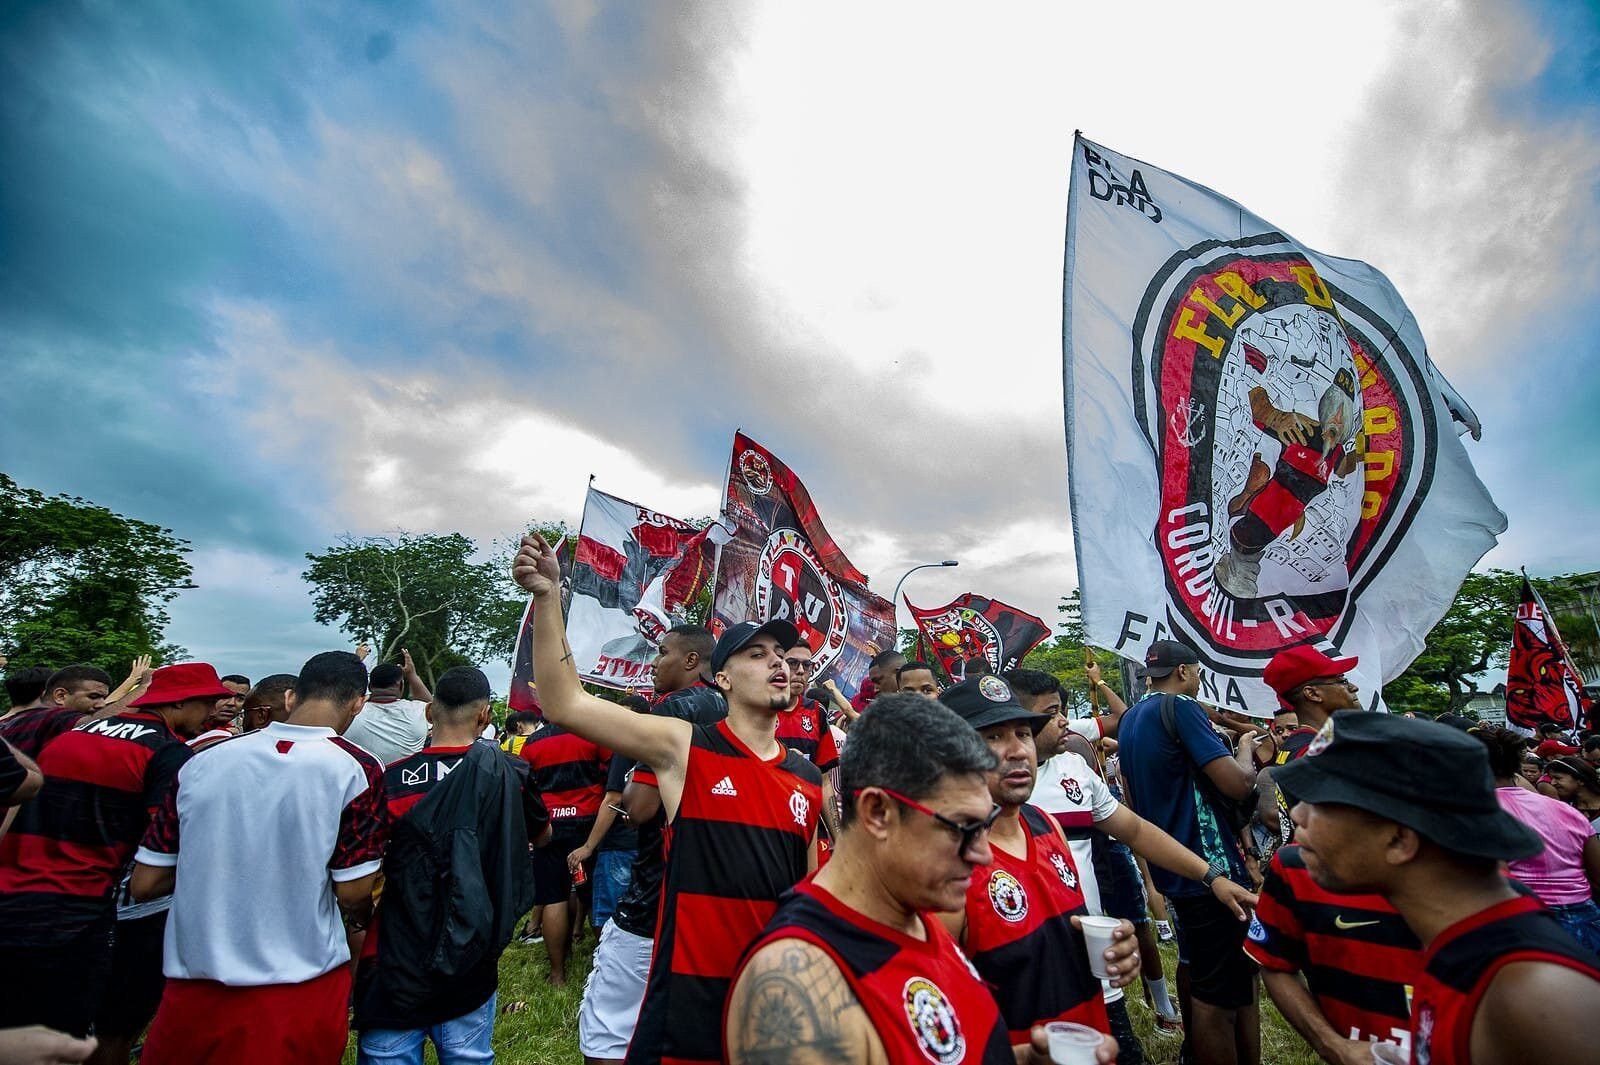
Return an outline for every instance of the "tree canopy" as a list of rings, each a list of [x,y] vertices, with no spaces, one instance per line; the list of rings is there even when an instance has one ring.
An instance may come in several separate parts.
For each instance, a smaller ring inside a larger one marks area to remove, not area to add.
[[[168,529],[117,513],[80,498],[65,495],[49,496],[0,474],[0,640],[13,666],[58,667],[74,663],[90,663],[119,676],[127,672],[136,656],[149,654],[157,664],[183,657],[183,650],[164,641],[169,619],[166,606],[181,590],[192,587],[187,543]]]
[[[314,619],[371,644],[377,655],[375,662],[396,661],[402,648],[408,650],[424,680],[431,686],[439,673],[452,666],[509,658],[524,601],[510,578],[511,545],[496,545],[482,558],[476,543],[464,534],[418,534],[400,532],[390,536],[345,537],[322,553],[307,553],[308,567],[301,575],[313,588]]]

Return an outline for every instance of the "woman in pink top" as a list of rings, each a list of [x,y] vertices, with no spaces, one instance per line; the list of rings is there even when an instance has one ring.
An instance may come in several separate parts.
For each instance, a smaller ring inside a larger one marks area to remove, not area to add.
[[[1571,806],[1517,785],[1514,779],[1520,768],[1526,738],[1496,726],[1479,726],[1472,731],[1488,749],[1490,765],[1496,779],[1497,797],[1502,808],[1538,833],[1545,843],[1545,850],[1532,858],[1509,862],[1508,874],[1528,887],[1579,942],[1600,953],[1600,908],[1594,900],[1600,896],[1600,840],[1586,818]]]

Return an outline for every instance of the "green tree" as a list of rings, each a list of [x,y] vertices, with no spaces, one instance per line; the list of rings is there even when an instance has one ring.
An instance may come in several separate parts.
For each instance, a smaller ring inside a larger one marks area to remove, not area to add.
[[[1436,715],[1446,712],[1460,712],[1477,688],[1476,677],[1493,668],[1504,668],[1508,663],[1514,611],[1520,596],[1522,575],[1501,568],[1468,574],[1447,613],[1429,633],[1424,649],[1404,673],[1384,687],[1384,700],[1393,709]]]
[[[1080,590],[1075,589],[1058,603],[1057,636],[1030,654],[1023,665],[1048,671],[1062,681],[1067,708],[1075,710],[1088,710],[1090,703],[1086,653],[1087,635],[1082,619]],[[1124,695],[1118,656],[1113,652],[1095,648],[1092,653],[1101,670],[1102,679],[1120,695]]]
[[[46,495],[0,474],[0,642],[14,666],[59,666],[80,662],[94,664],[120,678],[138,655],[149,654],[157,664],[183,656],[183,650],[166,642],[167,606],[180,590],[192,587],[187,543],[165,528],[120,514],[78,497]]]
[[[401,532],[391,536],[357,538],[347,537],[320,554],[306,554],[310,566],[301,576],[312,586],[315,621],[336,626],[354,638],[370,643],[378,655],[375,661],[394,661],[402,648],[409,650],[424,680],[431,685],[439,673],[452,666],[509,658],[525,599],[509,578],[513,544],[496,544],[483,559],[474,540],[461,534],[416,534]]]

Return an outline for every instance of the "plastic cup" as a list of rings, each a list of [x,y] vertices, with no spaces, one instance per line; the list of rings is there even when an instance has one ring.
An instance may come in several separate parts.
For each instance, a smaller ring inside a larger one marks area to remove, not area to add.
[[[1106,979],[1110,976],[1104,954],[1111,946],[1114,932],[1121,924],[1118,919],[1100,916],[1080,916],[1078,920],[1085,939],[1091,972],[1096,978]]]
[[[1371,1047],[1372,1058],[1376,1065],[1410,1065],[1410,1055],[1396,1044],[1388,1042],[1374,1042]]]
[[[1057,1065],[1096,1065],[1096,1051],[1105,1038],[1102,1033],[1082,1024],[1070,1022],[1051,1022],[1043,1026],[1047,1032],[1050,1060]]]

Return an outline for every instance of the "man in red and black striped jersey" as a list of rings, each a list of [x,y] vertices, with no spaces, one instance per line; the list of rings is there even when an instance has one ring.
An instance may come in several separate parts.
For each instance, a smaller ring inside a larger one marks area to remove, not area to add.
[[[552,832],[550,842],[534,852],[535,905],[541,907],[544,940],[551,967],[549,982],[553,987],[566,984],[566,964],[574,921],[573,880],[567,856],[585,844],[595,823],[605,791],[612,752],[552,722],[526,739],[519,756],[531,767],[534,780],[549,811]],[[592,860],[583,867],[592,873]]]
[[[513,568],[514,578],[535,597],[533,652],[547,717],[596,743],[647,764],[654,770],[667,823],[665,881],[651,973],[627,1061],[635,1065],[719,1060],[721,1010],[737,959],[775,910],[778,899],[814,867],[816,830],[821,799],[820,773],[803,757],[775,739],[775,715],[791,702],[784,651],[799,639],[789,622],[743,623],[730,627],[716,643],[710,663],[714,681],[727,700],[728,718],[708,727],[656,715],[639,715],[584,693],[566,644],[559,603],[560,572],[554,551],[538,536],[525,537]]]
[[[1111,1034],[1100,980],[1092,974],[1084,936],[1073,918],[1089,914],[1077,864],[1060,824],[1043,810],[1028,803],[1036,778],[1035,736],[1052,718],[1025,710],[1003,678],[987,675],[969,678],[944,692],[939,699],[971,727],[997,757],[997,768],[987,775],[987,786],[1000,814],[990,833],[993,864],[975,873],[962,910],[943,918],[994,992],[1014,1046],[1028,1044],[1032,1027],[1057,1020],[1081,1023]],[[1140,968],[1132,924],[1123,920],[1108,955],[1114,987],[1131,983]]]
[[[1337,894],[1320,887],[1309,873],[1297,845],[1281,846],[1271,861],[1243,950],[1262,968],[1264,984],[1282,1014],[1324,1060],[1345,1065],[1371,1062],[1371,1041],[1382,1041],[1409,1047],[1411,990],[1419,972],[1420,944],[1408,925],[1382,896],[1374,894]]]
[[[633,1036],[651,965],[664,872],[663,835],[665,824],[654,770],[619,755],[614,759],[608,792],[620,778],[622,794],[621,805],[637,834],[637,848],[628,884],[612,918],[601,931],[578,1016],[579,1050],[590,1064],[622,1062]],[[652,667],[656,696],[650,713],[711,726],[727,717],[726,701],[707,676],[715,642],[709,628],[685,623],[669,630],[662,638]]]
[[[157,670],[150,690],[129,710],[61,734],[46,746],[37,760],[46,782],[36,799],[22,807],[0,846],[0,946],[8,960],[0,969],[0,1028],[39,1023],[80,1036],[86,1034],[103,997],[111,967],[116,887],[147,826],[191,752],[184,742],[211,713],[216,702],[231,695],[208,664],[192,663]]]
[[[19,751],[35,759],[50,741],[99,713],[106,703],[111,689],[111,676],[102,670],[90,665],[72,665],[56,671],[47,681],[39,705],[15,711],[0,719],[0,734]]]
[[[837,809],[829,772],[838,763],[839,752],[830,727],[829,713],[822,705],[805,697],[812,673],[813,650],[802,637],[801,641],[785,651],[785,661],[790,673],[790,691],[793,702],[777,715],[776,737],[785,746],[800,752],[823,773],[823,824],[830,839],[837,829],[833,811]]]
[[[445,971],[433,958],[432,930],[437,916],[436,864],[422,857],[441,843],[441,833],[472,825],[476,847],[468,862],[482,873],[483,903],[462,916],[473,929],[510,935],[531,887],[526,853],[530,844],[542,843],[549,833],[549,818],[527,764],[485,742],[472,753],[490,719],[490,685],[482,671],[459,665],[444,672],[434,684],[426,713],[432,732],[429,746],[384,768],[383,785],[391,822],[391,841],[384,860],[384,890],[363,945],[356,982],[354,1023],[363,1060],[419,1059],[429,1037],[443,1060],[450,1061],[452,1050],[479,1061],[491,1059],[499,960],[504,944],[495,939],[460,971]],[[474,819],[449,819],[443,811],[463,808],[464,801],[438,789],[449,779],[458,794],[474,796],[468,807]],[[406,820],[425,799],[437,793],[439,800],[418,812],[431,821]]]
[[[880,695],[853,728],[841,760],[841,789],[846,798],[838,842],[830,862],[787,897],[737,971],[724,1018],[724,1060],[737,1065],[790,1061],[866,1065],[870,1062],[933,1062],[939,1065],[1044,1065],[1049,1059],[1043,1029],[1029,1031],[1028,1045],[1014,1048],[999,1005],[936,914],[960,908],[976,875],[993,861],[989,830],[1002,811],[993,801],[984,775],[996,765],[995,755],[952,710],[917,693]],[[1107,1036],[1096,1053],[1100,1063],[1115,1060],[1116,1042]]]
[[[1316,886],[1345,895],[1368,891],[1386,897],[1421,941],[1423,950],[1411,1005],[1410,1060],[1418,1065],[1495,1065],[1592,1060],[1595,1048],[1590,1019],[1600,1015],[1600,959],[1573,940],[1537,899],[1521,892],[1502,874],[1499,863],[1534,856],[1544,847],[1540,836],[1500,807],[1485,747],[1474,738],[1438,723],[1353,711],[1337,712],[1302,759],[1280,769],[1282,787],[1298,800],[1292,811],[1302,861]]]

